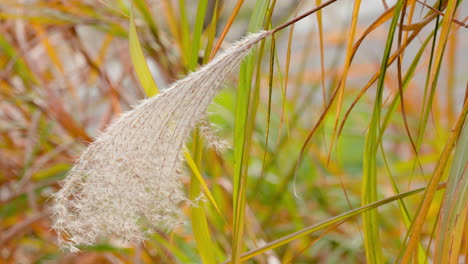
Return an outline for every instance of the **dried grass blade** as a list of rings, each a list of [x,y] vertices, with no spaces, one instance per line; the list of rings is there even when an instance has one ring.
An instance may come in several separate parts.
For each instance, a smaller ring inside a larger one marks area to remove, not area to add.
[[[244,1],[245,0],[238,0],[226,24],[212,52],[211,51],[210,59],[214,58],[214,57],[218,51],[221,46],[224,39],[229,31],[231,26],[240,10]]]
[[[430,110],[432,109],[432,102],[437,84],[438,78],[442,64],[442,61],[453,17],[457,7],[458,1],[454,0],[448,0],[445,15],[443,18],[441,28],[441,32],[436,50],[435,51],[434,67],[433,67],[429,77],[430,90],[429,97],[422,120],[417,145],[419,147],[423,136]],[[413,229],[409,237],[409,240],[402,259],[402,263],[409,263],[412,254],[419,240],[419,236],[430,205],[434,196],[435,190],[432,188],[427,191],[417,216],[414,221]],[[431,185],[436,185],[440,180],[447,161],[444,163],[442,159],[441,159],[431,179]],[[465,101],[464,108],[457,122],[457,128],[461,130],[467,113],[463,117],[463,113],[468,106]],[[446,146],[442,155],[449,155],[450,152],[446,153],[448,145],[453,149],[453,145],[458,137],[452,139],[452,137],[456,131],[453,131]],[[460,125],[460,120],[462,120]]]
[[[468,128],[468,124],[465,120],[465,124],[457,144],[449,176],[443,204],[439,218],[438,232],[436,232],[436,246],[434,263],[443,263],[443,260],[450,260],[450,263],[456,263],[461,256],[460,254],[462,241],[468,215]]]

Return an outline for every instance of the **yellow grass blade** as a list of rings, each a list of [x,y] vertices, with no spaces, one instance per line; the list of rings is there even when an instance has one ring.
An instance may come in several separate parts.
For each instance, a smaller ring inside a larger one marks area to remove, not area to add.
[[[159,90],[153,78],[145,59],[138,37],[134,20],[134,15],[133,8],[131,8],[130,15],[129,43],[129,47],[132,61],[135,71],[140,82],[147,96],[151,97],[157,94]]]
[[[203,190],[207,196],[210,201],[213,205],[220,216],[222,216],[221,212],[214,198],[206,184],[195,162],[188,151],[189,150],[185,150],[184,155],[185,158],[189,166],[193,173],[201,184]]]
[[[414,222],[413,229],[409,237],[409,240],[402,259],[402,263],[409,263],[414,250],[418,243],[420,234],[435,193],[435,187],[440,181],[449,157],[463,125],[468,106],[465,101],[464,108],[457,122],[457,126],[456,130],[453,130],[436,169],[431,179],[429,187],[425,194],[425,196]],[[431,73],[429,82],[431,86],[430,90],[434,90],[436,86],[444,52],[448,38],[452,21],[457,5],[457,0],[448,0],[447,7],[442,22],[442,27],[440,36],[435,54],[434,66]],[[424,131],[425,126],[420,130]],[[434,92],[430,94],[433,96]],[[424,121],[423,124],[427,124]]]

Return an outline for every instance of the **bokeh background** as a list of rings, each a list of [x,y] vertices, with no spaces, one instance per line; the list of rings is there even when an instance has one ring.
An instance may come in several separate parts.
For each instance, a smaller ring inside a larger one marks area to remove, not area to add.
[[[84,246],[81,252],[73,254],[59,250],[55,233],[51,228],[50,199],[83,149],[118,116],[145,97],[130,57],[128,36],[130,0],[1,0],[0,9],[0,263],[201,263],[190,220],[189,208],[182,206],[187,218],[186,224],[170,232],[162,230],[140,245],[119,244],[115,241],[104,241],[100,245]],[[248,170],[247,205],[244,250],[252,249],[306,227],[361,206],[364,145],[375,102],[376,82],[359,98],[362,89],[379,70],[390,24],[389,19],[370,33],[365,30],[398,1],[362,1],[354,42],[365,36],[348,71],[339,125],[343,123],[345,111],[354,107],[344,123],[340,137],[334,140],[336,105],[321,119],[322,114],[343,75],[354,1],[340,0],[322,10],[322,25],[315,14],[295,24],[293,33],[290,28],[275,35],[277,49],[271,52],[271,39],[266,41],[263,58],[258,55],[253,84],[257,93],[249,143]],[[461,0],[454,17],[460,24],[452,23],[441,66],[437,88],[430,92],[427,82],[434,54],[431,41],[425,48],[404,93],[405,115],[411,134],[419,140],[417,156],[408,135],[400,106],[389,116],[389,124],[382,140],[383,155],[378,156],[378,198],[382,199],[397,194],[394,183],[402,193],[427,185],[466,100],[468,73],[468,29],[460,25],[467,22],[468,5]],[[197,18],[198,1],[140,0],[135,3],[135,20],[140,41],[155,81],[162,90],[189,72],[185,49],[193,44],[183,36],[189,36]],[[311,234],[253,259],[247,263],[365,263],[361,217],[354,217],[338,226]],[[221,262],[230,257],[232,232],[232,182],[235,164],[234,149],[219,153],[205,145],[198,166],[225,216],[220,217],[209,203],[204,206],[217,260]],[[389,264],[396,259],[408,228],[407,220],[396,202],[379,208],[379,225],[384,257]],[[211,122],[217,126],[219,136],[234,142],[238,73],[232,75],[209,109]],[[204,32],[200,41],[199,64],[206,62],[210,41],[216,42],[238,2],[209,0],[205,15]],[[412,19],[413,28],[403,32],[403,38],[420,29],[412,42],[406,47],[402,61],[403,74],[407,73],[412,63],[440,17],[420,26],[432,10],[415,1]],[[267,5],[267,1],[246,0],[226,34],[221,50],[245,34],[260,2]],[[269,24],[274,27],[316,6],[316,1],[276,1]],[[437,192],[421,236],[421,247],[431,262],[434,250],[434,237],[444,192]],[[385,114],[399,92],[397,66],[388,67],[383,92]],[[410,218],[415,215],[421,200],[420,194],[405,200]],[[434,96],[422,135],[423,107],[427,104],[426,93]],[[190,170],[186,170],[184,185],[188,191],[190,184]],[[316,124],[320,124],[310,141],[305,141]],[[465,240],[460,261],[468,254]],[[429,6],[437,6],[436,1],[426,1]],[[303,146],[306,151],[298,161]],[[392,52],[397,49],[396,36]],[[449,176],[449,165],[444,178]]]

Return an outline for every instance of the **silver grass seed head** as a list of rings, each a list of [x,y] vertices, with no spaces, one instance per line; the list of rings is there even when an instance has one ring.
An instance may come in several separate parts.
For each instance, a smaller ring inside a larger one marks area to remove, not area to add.
[[[175,83],[168,89],[153,97],[144,100],[131,110],[123,114],[114,122],[93,142],[87,147],[68,174],[59,191],[54,194],[54,222],[53,229],[58,233],[60,247],[76,251],[78,245],[91,245],[104,238],[114,237],[130,242],[137,243],[143,241],[147,235],[158,229],[171,229],[181,223],[180,203],[186,202],[190,203],[182,191],[179,172],[181,164],[182,148],[190,132],[201,118],[205,115],[208,106],[228,75],[258,42],[272,33],[265,31],[247,36],[209,63]]]
[[[197,127],[199,130],[200,134],[206,141],[208,148],[214,149],[218,154],[223,152],[232,147],[230,141],[227,140],[216,135],[220,128],[210,123],[207,117],[205,117],[201,119],[197,125]]]

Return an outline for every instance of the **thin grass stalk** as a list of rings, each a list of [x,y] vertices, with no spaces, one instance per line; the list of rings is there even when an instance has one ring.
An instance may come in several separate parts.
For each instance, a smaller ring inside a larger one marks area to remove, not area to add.
[[[250,259],[269,250],[276,248],[292,241],[299,238],[309,235],[317,231],[331,226],[342,221],[344,221],[352,217],[369,211],[376,208],[394,201],[408,197],[427,190],[427,188],[423,187],[387,198],[362,206],[315,224],[271,242],[261,247],[252,250],[243,254],[242,255],[240,260],[245,261]],[[445,184],[439,184],[437,189],[445,188]],[[224,264],[233,263],[231,259],[230,259],[222,263]]]
[[[338,94],[337,109],[335,115],[335,121],[331,141],[329,151],[329,160],[331,156],[337,134],[338,129],[338,125],[340,118],[343,101],[344,91],[346,86],[349,68],[351,67],[352,57],[353,57],[352,53],[357,24],[361,4],[361,0],[356,0],[358,1],[354,1],[354,5],[351,20],[351,24],[349,28],[346,48],[346,54],[344,66],[341,81],[338,88]]]
[[[380,72],[374,104],[374,108],[369,130],[366,137],[363,159],[363,171],[362,196],[362,205],[368,204],[377,200],[377,151],[379,143],[380,123],[380,119],[382,103],[382,98],[387,67],[389,59],[395,31],[399,16],[405,1],[400,0],[396,6],[388,34],[381,64]],[[383,263],[382,251],[380,238],[377,211],[373,211],[363,214],[363,220],[364,240],[366,251],[366,258],[368,263]]]
[[[232,250],[232,257],[235,264],[239,263],[241,250],[242,252],[245,215],[247,175],[248,165],[248,151],[246,151],[248,139],[252,133],[252,126],[249,126],[249,119],[254,118],[248,113],[251,106],[251,84],[254,67],[254,63],[256,59],[256,54],[252,54],[240,65],[239,85],[239,89],[236,101],[236,115],[234,133],[234,160],[235,164],[234,168],[233,191],[233,227]],[[267,10],[268,0],[257,1],[249,26],[249,31],[257,31],[262,25],[260,18],[264,18]]]
[[[449,0],[447,4],[446,14],[443,18],[441,28],[441,33],[436,51],[434,67],[429,77],[431,87],[427,106],[424,114],[422,126],[420,127],[419,140],[420,141],[424,132],[427,120],[432,103],[431,103],[434,96],[441,67],[444,53],[449,34],[453,16],[455,13],[458,3],[456,0]],[[425,195],[425,199],[421,205],[420,210],[415,220],[414,228],[411,232],[409,239],[408,246],[405,250],[402,260],[402,263],[408,263],[411,255],[417,243],[422,228],[423,222],[426,217],[429,206],[432,202],[433,194],[428,191]],[[430,181],[433,185],[440,181],[440,180],[445,164],[443,164],[441,169],[438,172],[439,163]],[[457,128],[461,130],[466,116],[465,109],[467,105],[465,101],[465,105],[461,115],[457,122]],[[449,141],[451,140],[456,141],[458,136],[454,139],[452,139],[453,131],[448,142],[453,149],[454,142]],[[446,153],[447,145],[443,152],[448,156],[450,152]],[[463,116],[463,112],[465,112],[465,116]],[[429,191],[435,192],[433,189]],[[460,120],[462,120],[460,125]]]
[[[458,263],[459,259],[462,255],[462,244],[468,219],[468,131],[468,124],[465,119],[465,123],[463,127],[456,147],[450,172],[444,199],[439,216],[439,224],[437,227],[434,263],[442,263],[447,260],[450,263]]]
[[[435,195],[436,187],[441,180],[450,157],[452,151],[456,144],[466,119],[468,112],[468,100],[465,100],[464,106],[458,118],[454,128],[450,134],[446,144],[431,178],[428,187],[425,192],[423,199],[418,210],[415,218],[412,222],[412,228],[407,233],[404,246],[400,252],[401,263],[409,263],[414,249],[418,242],[420,233],[431,204]]]

